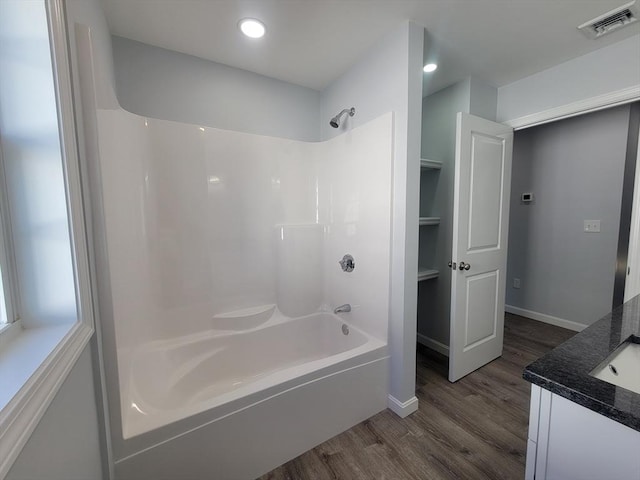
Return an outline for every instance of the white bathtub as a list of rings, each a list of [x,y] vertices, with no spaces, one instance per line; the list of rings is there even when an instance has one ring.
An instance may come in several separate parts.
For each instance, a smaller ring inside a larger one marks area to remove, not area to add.
[[[318,313],[290,320],[272,308],[262,322],[259,315],[236,316],[234,330],[216,330],[175,339],[156,341],[139,346],[130,353],[129,360],[128,382],[121,386],[121,397],[123,437],[127,439],[153,430],[204,411],[220,408],[220,415],[227,414],[237,401],[239,408],[282,392],[292,387],[386,356],[386,344],[347,324],[339,317],[330,313]],[[244,321],[251,328],[240,330]],[[348,330],[348,334],[343,334],[343,324]]]

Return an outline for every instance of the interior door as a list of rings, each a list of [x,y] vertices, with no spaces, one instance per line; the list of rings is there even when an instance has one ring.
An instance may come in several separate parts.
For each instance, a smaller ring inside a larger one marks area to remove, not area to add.
[[[449,380],[453,382],[500,356],[503,348],[504,312],[506,277],[508,227],[513,137],[513,130],[509,127],[464,113],[457,113],[452,262],[452,285],[449,362]]]

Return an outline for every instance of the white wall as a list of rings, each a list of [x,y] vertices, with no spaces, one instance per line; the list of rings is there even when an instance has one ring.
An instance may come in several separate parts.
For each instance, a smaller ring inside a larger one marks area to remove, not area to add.
[[[583,325],[589,325],[611,310],[615,275],[623,180],[630,108],[626,105],[516,132],[514,144],[506,303],[511,306]],[[583,222],[588,219],[601,219],[601,233],[583,233]],[[525,192],[532,192],[535,200],[530,204],[521,204],[520,195]],[[521,289],[513,288],[513,278],[521,278]]]
[[[320,93],[314,90],[188,55],[113,36],[113,45],[117,96],[123,108],[137,114],[157,118],[198,124],[237,131],[309,141],[319,140],[318,116]]]
[[[101,463],[100,440],[97,427],[98,419],[95,396],[93,388],[94,381],[91,363],[90,346],[87,346],[66,379],[7,475],[6,480],[99,480],[103,478]]]
[[[391,356],[391,377],[390,394],[398,403],[415,405],[415,359],[417,276],[420,123],[422,90],[422,69],[424,29],[412,23],[405,23],[386,36],[344,74],[334,82],[322,93],[320,113],[323,139],[330,138],[349,128],[359,125],[386,112],[394,112],[393,220],[392,235],[391,284],[391,298],[389,328],[389,337]],[[356,115],[346,120],[339,129],[332,129],[327,122],[340,110],[353,106],[356,110]]]
[[[632,87],[640,88],[640,34],[565,62],[502,87],[498,88],[498,100],[497,121],[504,122],[601,95]]]

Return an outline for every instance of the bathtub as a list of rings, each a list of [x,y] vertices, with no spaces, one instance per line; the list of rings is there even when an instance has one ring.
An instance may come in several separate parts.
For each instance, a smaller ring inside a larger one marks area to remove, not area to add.
[[[351,325],[332,313],[322,312],[292,319],[283,315],[273,306],[256,312],[226,315],[213,319],[215,328],[199,334],[147,343],[136,348],[127,355],[128,379],[121,387],[122,426],[124,439],[140,450],[115,463],[118,477],[186,478],[217,473],[213,478],[252,478],[299,454],[385,408],[388,376],[388,357],[386,344]],[[279,429],[279,425],[265,426],[264,418],[289,418],[299,426],[293,430],[285,424],[286,438],[278,436],[278,447],[274,449],[271,434]],[[222,444],[215,449],[186,460],[200,444],[192,438],[209,429],[220,430],[217,434],[205,433],[206,442]],[[225,436],[225,424],[232,420],[236,432],[238,423],[246,425],[242,435]],[[233,461],[235,451],[245,452],[244,460]],[[159,468],[167,454],[173,461]],[[257,451],[248,453],[247,438]],[[197,426],[191,429],[188,422],[195,418]],[[171,433],[157,435],[164,430]]]

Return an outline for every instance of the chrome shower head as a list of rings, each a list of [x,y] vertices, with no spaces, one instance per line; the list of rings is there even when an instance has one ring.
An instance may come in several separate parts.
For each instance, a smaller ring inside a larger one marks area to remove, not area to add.
[[[356,108],[352,107],[349,109],[345,109],[343,110],[329,121],[330,125],[334,128],[338,128],[340,124],[340,120],[343,114],[348,113],[349,116],[353,117],[355,114],[355,109]]]

